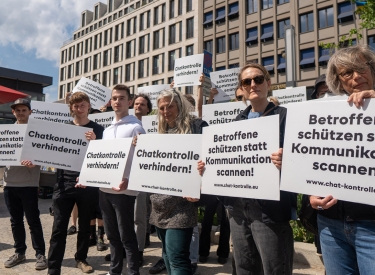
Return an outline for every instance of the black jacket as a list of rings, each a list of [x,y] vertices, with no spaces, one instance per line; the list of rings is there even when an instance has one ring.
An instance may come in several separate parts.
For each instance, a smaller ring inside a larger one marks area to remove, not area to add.
[[[339,200],[336,205],[333,206],[326,210],[318,211],[318,213],[328,218],[334,219],[338,219],[347,221],[370,220],[375,220],[375,206],[367,205],[363,204],[344,201]]]

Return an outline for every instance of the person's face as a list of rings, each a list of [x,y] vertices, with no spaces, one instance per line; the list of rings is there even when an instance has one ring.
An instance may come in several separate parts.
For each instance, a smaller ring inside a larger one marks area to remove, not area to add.
[[[265,79],[265,77],[263,73],[260,69],[254,68],[247,68],[246,70],[242,72],[241,76],[242,82],[242,89],[246,98],[247,99],[251,101],[257,101],[267,99],[267,96],[270,85],[270,81]]]
[[[129,107],[130,107],[132,102],[131,101],[128,97],[128,95],[126,91],[120,90],[113,90],[112,92],[111,101],[111,105],[113,109],[116,113],[122,113],[128,111]]]
[[[235,96],[236,94],[236,101],[239,102],[237,101],[242,101],[244,96],[244,91],[240,88],[239,87],[236,91]]]
[[[171,102],[171,97],[163,97],[165,98],[161,98],[158,103],[158,107],[159,111],[165,120],[170,126],[173,125],[177,117],[179,112],[178,107],[176,102],[174,101]]]
[[[325,83],[321,83],[323,84],[318,85],[317,90],[317,98],[323,98],[325,94],[329,91],[328,88],[328,87]]]
[[[361,58],[359,61],[360,63],[364,64],[362,69],[358,72],[351,69],[338,67],[338,72],[340,81],[344,89],[349,95],[353,93],[358,93],[365,90],[373,90],[373,80],[370,67],[366,64],[366,60]]]
[[[88,116],[91,105],[86,101],[80,101],[82,102],[73,103],[70,107],[74,117],[79,118],[84,118]]]
[[[134,107],[135,115],[138,116],[143,116],[147,115],[150,111],[148,107],[147,106],[147,100],[142,97],[137,97],[134,103]]]
[[[30,115],[32,112],[27,106],[23,105],[16,105],[14,109],[12,109],[12,112],[15,117],[16,117],[18,125],[19,124],[26,124]]]

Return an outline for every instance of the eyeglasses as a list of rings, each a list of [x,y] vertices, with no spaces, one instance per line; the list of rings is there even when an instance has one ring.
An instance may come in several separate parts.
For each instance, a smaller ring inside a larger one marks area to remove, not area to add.
[[[263,83],[265,79],[265,76],[263,75],[259,75],[261,76],[257,76],[253,78],[246,78],[241,80],[241,85],[246,88],[246,87],[250,86],[253,80],[254,80],[255,84],[259,85]]]
[[[362,74],[366,73],[366,71],[370,66],[370,65],[367,61],[364,66],[362,68],[354,69],[356,70],[350,69],[344,70],[343,72],[339,73],[339,77],[340,76],[345,79],[349,79],[353,77],[354,72],[357,72],[358,74]]]
[[[242,101],[243,97],[244,96],[236,96],[237,101]]]

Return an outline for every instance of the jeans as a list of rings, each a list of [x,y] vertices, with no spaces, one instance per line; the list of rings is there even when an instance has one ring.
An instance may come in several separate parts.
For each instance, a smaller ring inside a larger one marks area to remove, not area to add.
[[[189,256],[191,263],[196,263],[198,262],[199,246],[199,230],[198,226],[195,226],[193,229],[192,237],[190,245],[190,256]]]
[[[262,213],[257,200],[236,199],[232,208],[228,208],[230,219],[230,227],[232,235],[232,239],[234,248],[234,255],[237,275],[274,274],[292,274],[293,268],[293,237],[292,230],[288,222],[272,223],[266,223],[262,222]]]
[[[80,261],[86,260],[89,248],[90,228],[90,222],[96,207],[97,202],[96,200],[98,189],[94,187],[88,187],[84,189],[80,188],[76,188],[68,183],[65,183],[63,187],[56,183],[53,199],[54,219],[48,256],[48,274],[55,275],[61,274],[61,267],[64,256],[66,244],[67,231],[72,210],[75,204],[77,204],[78,212],[78,228],[79,228],[77,236],[77,251],[75,255],[75,261],[81,260]]]
[[[136,198],[135,203],[135,210],[134,215],[135,219],[134,220],[136,236],[137,236],[138,248],[139,251],[144,251],[146,235],[147,231],[147,204],[151,203],[150,202],[150,199],[148,193],[144,192],[139,192],[139,193]]]
[[[125,250],[128,266],[129,274],[134,275],[139,275],[139,256],[137,239],[134,228],[134,209],[135,197],[122,194],[111,194],[100,191],[99,200],[103,216],[105,231],[109,240],[111,257],[110,274],[113,275],[121,275],[123,268],[123,246]]]
[[[341,274],[366,275],[375,274],[375,220],[365,220],[348,222],[340,220],[331,219],[318,214],[318,226],[324,263],[327,275],[343,275]]]
[[[10,216],[12,232],[14,240],[14,247],[16,253],[24,255],[26,251],[26,234],[24,224],[24,214],[25,216],[30,229],[31,238],[33,247],[36,252],[35,256],[41,255],[45,255],[45,245],[42,227],[39,215],[40,215],[38,207],[38,187],[10,187],[6,186],[4,189],[4,195],[5,203],[8,209]]]
[[[163,257],[166,267],[168,275],[192,275],[191,262],[189,256],[190,243],[192,238],[193,228],[175,229],[163,229],[156,227],[157,232],[162,244]]]

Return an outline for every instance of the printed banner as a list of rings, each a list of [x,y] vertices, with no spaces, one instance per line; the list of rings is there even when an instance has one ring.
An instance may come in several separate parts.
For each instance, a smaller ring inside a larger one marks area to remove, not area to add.
[[[201,85],[199,79],[203,71],[204,58],[204,54],[199,54],[195,55],[187,56],[186,57],[175,59],[174,76],[174,87],[190,86],[194,86]]]
[[[279,200],[279,171],[270,159],[271,154],[279,150],[279,115],[270,116],[236,122],[228,124],[224,127],[218,125],[203,128],[202,143],[202,159],[205,163],[205,170],[202,180],[202,193],[225,196],[249,198],[275,200]],[[242,130],[244,129],[253,129],[250,131]]]
[[[0,126],[0,166],[10,166],[8,165],[16,166],[20,166],[21,159],[21,155],[24,138],[26,132],[27,124],[4,124]]]
[[[161,135],[142,135],[138,136],[137,145],[135,149],[128,190],[132,190],[185,197],[200,198],[200,192],[201,178],[197,170],[197,164],[200,159],[201,149],[201,135],[195,134],[182,135],[178,134],[171,135],[163,134]]]
[[[236,99],[235,98],[235,92],[238,85],[238,76],[240,68],[234,68],[232,69],[224,70],[210,73],[211,80],[212,84],[212,87],[216,88],[218,91],[218,93],[214,98],[215,103],[220,102],[224,102],[232,100]]]
[[[107,112],[92,114],[88,115],[88,118],[92,121],[93,121],[106,128],[110,126],[113,120],[115,115],[114,111],[110,111],[112,112]]]
[[[88,186],[108,188],[114,187],[118,187],[122,179],[127,161],[130,148],[132,144],[132,138],[123,138],[119,139],[113,139],[97,140],[91,141],[86,152],[85,158],[83,162],[79,179],[79,183]]]
[[[147,134],[158,134],[158,126],[157,115],[150,115],[146,116],[143,116],[142,119],[142,126]]]
[[[209,125],[214,125],[227,123],[235,121],[235,119],[247,106],[242,102],[229,102],[231,103],[213,104],[207,104],[202,106],[202,119],[206,121]]]
[[[374,129],[375,121],[375,99],[365,101],[365,106],[359,109],[354,106],[350,106],[346,101],[323,101],[318,103],[311,101],[301,104],[291,104],[288,108],[287,124],[285,136],[283,156],[281,190],[312,195],[323,196],[331,195],[337,199],[366,204],[375,205],[375,186],[374,182],[375,176],[375,133]]]
[[[296,103],[306,101],[306,88],[304,85],[303,87],[287,88],[288,89],[274,90],[272,92],[273,96],[277,98],[279,100],[280,104],[281,105],[285,105],[289,103]]]
[[[92,131],[92,128],[81,127],[72,125],[62,124],[58,124],[53,122],[43,121],[36,119],[29,119],[24,140],[21,158],[23,160],[29,160],[37,165],[46,166],[75,171],[80,171],[89,142],[88,142],[84,134],[88,131]]]
[[[111,89],[108,88],[95,81],[89,79],[84,77],[82,77],[74,88],[73,93],[80,91],[85,93],[89,96],[91,105],[93,109],[99,109],[108,103],[108,102],[111,98]]]
[[[161,92],[162,91],[166,89],[170,89],[170,85],[168,84],[163,84],[159,85],[155,85],[138,87],[137,94],[143,94],[148,95],[151,101],[153,110],[154,109],[157,109],[157,98]]]
[[[55,103],[50,103],[38,101],[31,101],[32,115],[31,113],[30,118],[38,119],[52,122],[63,123],[70,123],[73,119],[73,118],[70,113],[69,107],[67,104]]]

